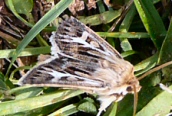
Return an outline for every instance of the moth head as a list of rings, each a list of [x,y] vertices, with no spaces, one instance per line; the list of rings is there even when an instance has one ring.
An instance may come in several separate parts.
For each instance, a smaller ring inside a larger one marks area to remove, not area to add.
[[[135,77],[134,72],[134,68],[132,68],[130,74],[127,76],[129,76],[128,81],[126,81],[127,86],[128,85],[126,89],[127,92],[130,93],[139,92],[141,88],[141,87],[137,78]]]
[[[141,88],[141,87],[138,80],[134,77],[133,79],[128,82],[127,83],[128,86],[126,87],[126,91],[129,93],[139,92]],[[134,89],[135,89],[135,90],[134,91]]]

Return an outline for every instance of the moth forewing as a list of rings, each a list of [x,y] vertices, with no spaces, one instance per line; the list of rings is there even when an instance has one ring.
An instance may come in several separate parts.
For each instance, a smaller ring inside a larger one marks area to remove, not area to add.
[[[114,101],[116,102],[121,100],[127,93],[133,93],[135,88],[137,93],[140,89],[139,81],[135,78],[133,70],[133,65],[123,59],[119,53],[103,39],[88,27],[74,18],[70,17],[62,22],[59,26],[57,32],[50,37],[50,41],[52,45],[51,50],[51,57],[35,66],[32,70],[28,71],[26,75],[22,77],[19,81],[20,85],[30,84],[34,86],[43,86],[58,87],[74,89],[80,89],[91,94],[96,93],[100,102],[100,107],[97,116],[99,116],[103,110],[104,110]]]

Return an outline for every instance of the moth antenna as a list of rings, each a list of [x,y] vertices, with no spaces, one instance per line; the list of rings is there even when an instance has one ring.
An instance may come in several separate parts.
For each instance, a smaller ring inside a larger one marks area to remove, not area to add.
[[[170,65],[172,65],[172,61],[170,61],[168,62],[163,64],[159,66],[154,68],[142,75],[143,76],[138,77],[138,80],[140,80],[152,73],[157,71],[161,69]]]
[[[133,86],[134,90],[134,101],[133,112],[133,116],[136,116],[137,105],[138,101],[138,91],[137,93],[136,88],[137,87]]]

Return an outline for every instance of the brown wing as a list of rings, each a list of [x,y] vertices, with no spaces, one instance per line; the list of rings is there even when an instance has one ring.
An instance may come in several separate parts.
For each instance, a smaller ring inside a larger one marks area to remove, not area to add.
[[[96,115],[99,116],[102,111],[106,109],[113,101],[118,101],[122,99],[127,93],[132,93],[133,91],[132,87],[135,86],[137,90],[136,91],[140,90],[139,82],[135,77],[133,73],[133,66],[128,62],[122,59],[119,53],[114,49],[104,40],[86,26],[74,18],[70,17],[63,22],[59,27],[57,32],[53,34],[50,39],[51,45],[52,43],[51,52],[52,56],[45,61],[42,62],[36,66],[31,70],[27,72],[27,74],[20,79],[19,84],[23,85],[24,84],[30,84],[38,86],[64,87],[71,88],[76,88],[81,89],[87,92],[96,92],[99,96],[98,100],[102,101],[99,109],[99,113]],[[127,89],[129,86],[130,90]]]
[[[58,31],[54,34],[52,38],[50,38],[50,42],[52,43],[52,52],[53,56],[57,51],[57,47],[59,50],[59,51],[76,58],[81,59],[87,60],[94,59],[104,59],[112,62],[118,58],[118,59],[122,59],[121,55],[114,49],[103,39],[94,32],[84,24],[80,22],[76,19],[72,17],[71,17],[62,22],[62,24],[58,27]]]
[[[103,82],[98,80],[94,80],[90,79],[90,77],[91,73],[95,71],[98,67],[101,67],[97,64],[92,62],[88,63],[86,63],[82,61],[77,60],[77,59],[66,56],[65,57],[62,55],[58,54],[59,57],[52,57],[43,62],[42,62],[36,66],[31,70],[27,72],[27,74],[20,79],[19,82],[20,85],[30,84],[40,86],[62,87],[79,88],[92,88],[90,87],[98,88],[102,88],[105,86]]]
[[[101,38],[90,29],[86,26],[71,16],[70,18],[65,20],[59,27],[57,32],[53,34],[50,40],[52,46],[51,48],[52,52],[52,56],[44,62],[35,67],[30,71],[20,80],[20,84],[39,84],[39,85],[43,84],[43,86],[46,84],[51,84],[51,86],[58,86],[62,87],[66,85],[72,87],[76,86],[77,87],[94,87],[105,88],[105,86],[117,86],[128,80],[128,76],[133,70],[133,66],[128,62],[122,59],[118,52],[109,45],[106,41]]]

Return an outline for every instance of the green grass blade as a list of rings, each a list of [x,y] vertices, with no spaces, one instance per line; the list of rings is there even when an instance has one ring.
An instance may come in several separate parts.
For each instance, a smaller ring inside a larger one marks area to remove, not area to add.
[[[132,5],[129,11],[122,22],[122,23],[119,28],[119,30],[122,34],[123,31],[125,33],[126,31],[127,33],[130,27],[134,17],[136,13],[136,9],[134,5]],[[128,42],[128,38],[120,38],[121,43],[121,47],[123,51],[133,50],[132,49],[132,47],[129,41]]]
[[[169,28],[165,39],[162,45],[162,47],[160,51],[159,60],[159,64],[162,64],[172,60],[172,19],[171,19]]]
[[[154,54],[154,55],[146,59],[139,63],[134,66],[134,70],[136,74],[134,75],[136,76],[140,75],[148,71],[152,68],[156,66],[158,58],[157,59],[158,55],[159,54]]]
[[[22,56],[30,56],[44,54],[50,53],[50,47],[48,46],[46,47],[42,47],[30,48],[26,48],[21,52],[19,53],[21,54],[17,55],[21,57]],[[16,50],[14,49],[10,49],[6,50],[0,50],[1,55],[0,53],[0,59],[3,58],[9,58],[13,57],[13,54],[12,53]]]
[[[64,107],[63,107],[49,115],[47,116],[62,116],[60,115],[64,116],[68,116],[73,114],[79,111],[77,110],[76,105],[72,104]]]
[[[84,92],[73,90],[64,90],[60,92],[59,91],[54,93],[40,96],[24,99],[20,100],[16,100],[4,102],[0,103],[0,109],[1,115],[15,114],[16,113],[23,112],[31,110],[42,107],[56,103],[73,97],[78,95]]]
[[[17,50],[13,53],[13,57],[10,65],[7,72],[6,76],[7,76],[11,67],[13,63],[16,59],[22,50],[28,45],[31,40],[33,40],[34,37],[43,29],[51,22],[63,12],[73,1],[74,0],[61,0],[58,4],[53,7],[49,12],[44,15],[45,16],[41,18],[33,27],[27,34],[24,39],[23,39],[19,45],[16,49]]]
[[[147,38],[151,37],[147,34],[149,33],[141,32],[95,32],[102,37],[106,37],[121,38],[131,38],[134,39],[132,38],[136,39]]]
[[[150,0],[134,0],[135,5],[142,21],[147,31],[150,35],[153,42],[157,49],[160,50],[162,42],[164,38],[164,36],[163,36],[166,32],[166,30],[161,18],[158,13],[154,6],[152,1]]]
[[[172,61],[172,19],[171,19],[169,27],[167,34],[163,43],[160,51],[159,60],[158,64],[161,65],[159,64],[163,64],[169,61]],[[168,66],[170,67],[166,67],[162,69],[163,77],[164,75],[163,79],[164,83],[165,81],[167,82],[169,81],[170,83],[171,79],[171,70],[172,66]]]

